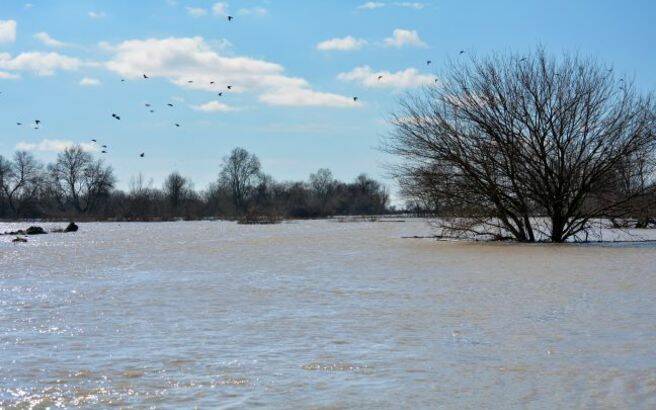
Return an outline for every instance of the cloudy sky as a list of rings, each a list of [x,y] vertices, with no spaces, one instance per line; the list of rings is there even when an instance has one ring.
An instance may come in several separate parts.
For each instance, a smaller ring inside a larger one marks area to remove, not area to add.
[[[591,55],[615,66],[617,71],[635,79],[640,88],[656,90],[656,55],[654,51],[656,6],[653,1],[565,0],[535,1],[493,0],[402,2],[387,1],[255,0],[214,1],[204,0],[98,0],[26,1],[1,0],[0,15],[0,154],[7,156],[17,149],[33,150],[38,157],[49,161],[67,144],[83,143],[86,149],[95,150],[91,138],[110,146],[105,158],[116,170],[120,186],[125,187],[131,176],[141,172],[159,184],[170,170],[178,170],[193,179],[199,189],[216,178],[221,158],[237,145],[258,154],[267,172],[279,180],[302,179],[319,167],[330,167],[339,179],[352,179],[361,171],[382,179],[386,173],[383,164],[389,159],[376,148],[389,129],[386,123],[400,95],[434,81],[446,60],[460,58],[458,51],[465,50],[465,56],[507,50],[522,52],[542,43],[550,52],[571,51]],[[35,119],[42,121],[38,130],[32,126]],[[146,158],[138,159],[139,152],[146,152]]]

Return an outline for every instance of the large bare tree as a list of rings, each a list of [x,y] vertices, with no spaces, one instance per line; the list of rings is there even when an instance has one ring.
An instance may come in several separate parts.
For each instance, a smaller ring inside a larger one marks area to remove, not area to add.
[[[312,188],[315,199],[318,204],[320,214],[326,214],[328,209],[329,202],[333,193],[335,186],[335,180],[331,171],[326,168],[319,168],[316,173],[311,173],[309,179],[311,189]]]
[[[39,191],[43,186],[43,167],[41,163],[36,160],[32,154],[24,151],[17,151],[12,162],[0,156],[0,197],[3,197],[12,213],[16,217],[20,217],[23,206],[34,200],[38,195]]]
[[[174,214],[178,212],[184,203],[193,193],[193,187],[190,180],[177,172],[172,172],[165,180],[163,186],[163,191],[171,210]]]
[[[229,188],[232,196],[233,204],[237,213],[242,214],[246,212],[248,197],[257,185],[261,175],[261,167],[259,159],[253,154],[250,154],[247,150],[238,147],[232,150],[229,156],[224,158],[219,177],[220,183]]]
[[[79,146],[73,146],[58,154],[56,162],[49,167],[52,180],[59,193],[59,197],[71,205],[78,213],[86,213],[96,205],[99,198],[113,189],[115,182],[112,168],[104,165],[101,160],[94,159],[90,153],[85,151]]]
[[[401,108],[393,117],[394,130],[386,146],[387,150],[401,157],[402,161],[394,170],[406,194],[439,203],[450,234],[530,242],[540,240],[560,241],[584,239],[593,219],[622,213],[628,205],[654,188],[654,152],[656,137],[654,102],[650,95],[641,95],[632,83],[616,76],[612,69],[578,56],[554,57],[539,49],[528,55],[499,55],[450,64],[447,74],[435,85],[401,99]]]

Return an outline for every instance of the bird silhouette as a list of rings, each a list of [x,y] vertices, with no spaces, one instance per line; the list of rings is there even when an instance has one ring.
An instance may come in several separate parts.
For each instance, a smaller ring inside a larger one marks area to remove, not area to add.
[[[223,94],[223,92],[220,92],[217,94],[220,98]]]
[[[213,85],[215,84],[215,81],[209,81],[211,82],[208,84]]]
[[[168,103],[166,104],[170,107],[173,107],[174,105],[170,103]]]
[[[143,74],[143,78],[146,79],[147,79],[149,78],[150,77],[145,74]]]
[[[353,97],[353,101],[356,102],[357,102],[359,98],[357,97]]]
[[[191,80],[188,80],[187,83],[192,83],[195,81]]]
[[[107,145],[102,145],[102,148],[107,148]]]
[[[125,79],[122,79],[119,81],[124,82],[125,82]]]
[[[180,127],[180,124],[178,123],[173,124],[177,127]]]
[[[465,51],[464,50],[460,50],[459,55],[461,55],[465,53]]]
[[[95,139],[90,140],[94,143],[95,143],[98,141]]]
[[[154,113],[155,111],[152,109],[151,108],[150,113]]]
[[[35,119],[35,123],[37,126],[40,125],[41,121],[37,119],[36,121]]]
[[[231,21],[235,18],[232,16],[228,15],[227,18],[228,21]]]
[[[118,120],[122,119],[119,117],[121,116],[116,115],[118,114],[112,113],[112,117]]]
[[[142,153],[139,155],[142,159],[145,155],[145,153]]]
[[[383,75],[380,75],[376,78],[379,80],[381,80],[383,77]]]
[[[524,57],[525,58],[523,58],[518,61],[523,62],[527,60],[528,59]]]
[[[145,104],[146,107],[150,107],[152,105],[148,103]]]
[[[232,89],[232,85],[227,85],[227,89],[230,90]]]
[[[23,124],[20,122],[15,123],[19,126],[20,126]]]
[[[432,60],[427,60],[426,64],[429,65],[433,64],[432,63]]]
[[[102,150],[101,152],[102,154],[106,154],[108,152],[106,150]]]

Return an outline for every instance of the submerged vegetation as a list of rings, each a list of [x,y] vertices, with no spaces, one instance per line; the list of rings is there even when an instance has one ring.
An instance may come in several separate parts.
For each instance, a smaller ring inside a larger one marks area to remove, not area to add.
[[[562,242],[586,238],[596,219],[610,219],[617,225],[647,227],[653,224],[656,213],[656,111],[653,96],[639,93],[633,83],[616,75],[612,68],[575,56],[551,57],[543,49],[528,55],[498,55],[454,65],[439,83],[406,97],[394,118],[394,130],[386,146],[387,151],[400,157],[400,165],[393,168],[411,208],[441,216],[443,233],[456,237],[531,242],[541,241]]]
[[[101,220],[131,220],[144,221],[184,219],[220,218],[237,219],[243,223],[277,223],[283,218],[311,218],[338,215],[368,215],[385,213],[388,209],[388,194],[384,186],[363,174],[350,183],[337,181],[328,169],[320,169],[311,175],[308,182],[277,182],[264,173],[257,157],[241,148],[235,148],[224,160],[218,172],[218,180],[203,191],[195,190],[192,181],[176,172],[170,174],[160,189],[140,175],[133,178],[127,191],[117,189],[113,169],[78,146],[70,148],[59,154],[54,163],[45,165],[26,152],[16,152],[12,159],[0,158],[0,218],[11,219],[43,218],[48,219]]]

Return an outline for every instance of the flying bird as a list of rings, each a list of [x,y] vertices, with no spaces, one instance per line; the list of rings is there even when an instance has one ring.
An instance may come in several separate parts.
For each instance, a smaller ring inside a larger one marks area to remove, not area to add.
[[[173,107],[173,104],[169,103],[166,104],[170,107]]]
[[[149,78],[150,77],[145,74],[143,74],[143,78],[146,79],[147,79]]]
[[[146,107],[150,107],[152,105],[150,103],[146,103],[145,105]]]
[[[188,80],[187,83],[192,83],[195,81],[191,80]]]
[[[429,65],[433,64],[432,63],[432,60],[427,60],[426,64]]]
[[[36,121],[35,119],[35,123],[37,126],[40,125],[41,121],[37,119]]]
[[[379,80],[381,80],[383,77],[383,75],[380,75],[376,78]]]
[[[227,89],[230,90],[232,89],[232,85],[227,85]]]
[[[228,15],[227,18],[228,21],[231,21],[235,18],[232,16]]]
[[[102,148],[107,148],[107,145],[102,145]]]
[[[217,94],[220,98],[223,94],[223,92],[220,92]]]
[[[152,109],[151,108],[150,113],[154,113],[155,111]]]
[[[102,150],[101,152],[102,154],[106,154],[108,152],[106,150]]]
[[[142,159],[145,155],[145,153],[142,153],[139,155]]]
[[[518,61],[523,62],[527,60],[527,58],[525,57],[521,59]]]
[[[209,81],[211,82],[208,84],[213,85],[215,84],[215,81]]]
[[[356,102],[358,101],[358,97],[353,97],[353,101]]]
[[[180,124],[178,123],[173,124],[177,127],[180,127]]]
[[[15,123],[19,126],[20,126],[23,124],[20,122]]]
[[[464,50],[460,50],[459,55],[461,55],[465,53],[465,51]]]
[[[119,117],[121,116],[116,115],[118,114],[112,113],[112,117],[118,120],[122,119]]]
[[[125,79],[122,79],[119,81],[124,82],[125,82]]]
[[[98,141],[95,139],[90,140],[94,143],[95,143]]]

